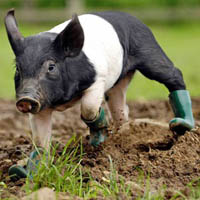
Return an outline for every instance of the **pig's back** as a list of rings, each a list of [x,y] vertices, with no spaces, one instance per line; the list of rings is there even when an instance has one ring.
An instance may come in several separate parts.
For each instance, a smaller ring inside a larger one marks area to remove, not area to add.
[[[125,76],[128,71],[135,70],[134,61],[132,65],[128,65],[130,56],[134,56],[139,48],[145,48],[145,45],[155,45],[156,43],[154,38],[150,30],[141,22],[136,18],[126,13],[120,12],[112,12],[108,11],[106,12],[99,12],[90,14],[86,14],[79,16],[79,19],[84,32],[85,41],[84,42],[83,51],[93,65],[96,71],[96,79],[104,79],[106,83],[105,90],[107,90],[115,84],[119,78]],[[67,25],[71,21],[69,20],[53,28],[48,32],[60,33]],[[135,59],[133,57],[132,61]]]
[[[123,48],[123,66],[120,78],[122,78],[130,71],[135,71],[137,67],[143,60],[141,60],[143,57],[143,52],[155,49],[157,51],[159,50],[163,56],[162,51],[151,31],[147,26],[138,19],[135,17],[127,13],[122,12],[110,11],[106,11],[104,12],[100,12],[94,13],[94,14],[103,18],[109,22],[114,28],[117,34],[121,44]]]
[[[122,70],[123,64],[123,50],[118,36],[112,25],[103,18],[93,14],[87,14],[79,16],[79,20],[83,29],[84,33],[84,45],[82,50],[88,58],[93,65],[95,69],[96,73],[96,80],[100,79],[105,81],[105,91],[111,88],[116,82],[120,76]],[[67,21],[50,30],[49,32],[60,33],[67,25],[71,21]]]

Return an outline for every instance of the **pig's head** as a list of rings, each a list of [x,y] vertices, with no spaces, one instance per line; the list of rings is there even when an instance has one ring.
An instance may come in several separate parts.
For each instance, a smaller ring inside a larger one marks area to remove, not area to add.
[[[22,36],[18,29],[15,17],[14,16],[14,10],[10,10],[5,18],[5,25],[10,43],[16,57],[15,87],[17,100],[16,105],[19,111],[26,113],[29,112],[34,114],[45,108],[51,107],[52,108],[67,102],[81,95],[81,92],[94,82],[95,73],[92,66],[91,66],[82,50],[84,39],[84,33],[77,16],[75,14],[70,22],[61,33],[57,34],[55,33],[45,32],[32,36],[26,38]]]

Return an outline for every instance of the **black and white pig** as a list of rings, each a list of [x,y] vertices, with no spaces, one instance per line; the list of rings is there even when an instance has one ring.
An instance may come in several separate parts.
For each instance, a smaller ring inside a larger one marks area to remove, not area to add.
[[[194,128],[194,121],[191,106],[191,101],[180,70],[174,67],[173,63],[169,59],[158,44],[149,28],[136,18],[126,13],[120,12],[99,12],[81,15],[80,16],[74,15],[71,20],[68,20],[49,30],[26,38],[22,36],[18,29],[14,14],[14,10],[10,10],[5,18],[5,24],[9,40],[16,57],[16,71],[15,75],[16,103],[18,110],[24,113],[30,113],[30,122],[33,138],[36,144],[48,149],[51,136],[52,123],[51,122],[52,112],[56,110],[62,111],[74,105],[75,103],[80,102],[81,106],[81,118],[87,125],[90,129],[90,144],[97,146],[104,141],[107,135],[107,123],[102,105],[105,95],[107,98],[107,103],[116,127],[120,125],[128,120],[128,109],[126,105],[126,90],[136,69],[149,79],[155,80],[165,85],[168,89],[170,93],[170,100],[175,116],[170,122],[170,129],[177,132],[182,132]]]

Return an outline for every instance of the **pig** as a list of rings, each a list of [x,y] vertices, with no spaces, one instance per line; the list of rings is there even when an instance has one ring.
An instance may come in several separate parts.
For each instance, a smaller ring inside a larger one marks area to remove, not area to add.
[[[161,48],[149,28],[139,20],[127,13],[110,11],[89,13],[78,16],[75,13],[72,18],[56,26],[51,29],[29,37],[23,37],[18,28],[13,9],[10,9],[5,18],[5,25],[9,41],[16,58],[16,70],[14,79],[15,83],[16,99],[16,106],[19,111],[23,113],[29,113],[30,123],[33,140],[38,146],[48,149],[51,140],[52,118],[53,111],[63,111],[71,107],[77,103],[81,104],[81,118],[89,128],[90,132],[90,144],[95,147],[102,143],[108,135],[108,125],[102,104],[105,98],[114,123],[115,127],[119,127],[124,123],[128,121],[128,108],[126,104],[126,94],[127,88],[135,72],[139,71],[147,78],[157,81],[166,86],[170,93],[169,97],[175,117],[169,122],[169,126],[172,131],[183,133],[187,130],[194,128],[194,121],[192,111],[190,95],[186,88],[181,71],[177,69]]]

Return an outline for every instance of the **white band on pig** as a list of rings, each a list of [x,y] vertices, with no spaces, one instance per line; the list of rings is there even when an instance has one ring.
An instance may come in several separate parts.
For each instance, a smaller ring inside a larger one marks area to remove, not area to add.
[[[123,49],[120,42],[117,34],[114,28],[109,22],[102,18],[98,16],[91,14],[86,14],[78,17],[84,32],[84,38],[85,38],[84,42],[83,51],[86,55],[91,63],[93,64],[97,74],[97,78],[105,78],[105,92],[112,87],[118,79],[121,73],[123,64]],[[48,32],[59,33],[67,26],[70,21],[69,20],[61,24],[48,31]]]

